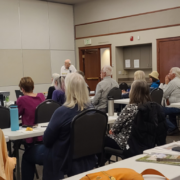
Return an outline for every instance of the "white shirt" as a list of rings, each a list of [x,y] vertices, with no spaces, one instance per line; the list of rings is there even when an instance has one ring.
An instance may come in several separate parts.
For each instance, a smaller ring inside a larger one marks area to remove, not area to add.
[[[69,69],[66,69],[64,65],[61,67],[60,75],[61,73],[61,76],[65,76],[69,73],[72,73],[77,71],[75,67],[73,66],[75,65],[70,65]]]

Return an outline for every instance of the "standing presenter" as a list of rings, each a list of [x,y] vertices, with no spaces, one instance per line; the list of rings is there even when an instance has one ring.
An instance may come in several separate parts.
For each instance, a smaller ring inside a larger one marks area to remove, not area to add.
[[[76,71],[76,69],[73,64],[72,66],[71,63],[70,59],[66,59],[63,66],[61,68],[60,72],[61,76],[65,76],[69,73],[77,72]]]

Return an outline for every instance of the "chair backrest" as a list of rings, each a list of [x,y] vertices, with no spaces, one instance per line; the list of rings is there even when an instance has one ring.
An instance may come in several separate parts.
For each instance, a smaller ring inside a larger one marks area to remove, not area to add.
[[[15,90],[16,97],[17,99],[22,96],[24,96],[24,94],[19,90]]]
[[[10,110],[8,108],[0,106],[0,128],[2,129],[6,128],[10,128]]]
[[[2,94],[0,94],[0,106],[4,106],[4,95]]]
[[[131,157],[139,154],[143,154],[143,151],[155,147],[155,145],[162,145],[166,144],[166,139],[167,129],[165,117],[163,110],[161,106],[154,102],[148,102],[138,107],[138,111],[133,121],[132,122],[132,126],[131,133],[128,140],[129,149],[128,150],[124,152],[126,157]]]
[[[126,90],[130,87],[126,84],[128,83],[122,82],[119,86],[120,89],[123,90],[128,91]]]
[[[151,96],[152,101],[158,103],[160,105],[161,105],[163,94],[163,90],[159,88],[155,88],[157,89],[152,90],[150,94]]]
[[[84,111],[78,115],[74,117],[74,118],[71,123],[70,147],[70,154],[72,157],[72,159],[77,159],[83,157],[84,157],[95,154],[101,153],[103,152],[105,135],[106,130],[107,126],[108,118],[106,114],[98,110],[94,109],[90,109],[85,111]]]
[[[121,99],[122,92],[121,89],[120,89],[116,87],[115,87],[111,89],[108,94],[108,98],[113,98],[114,100],[119,99]],[[119,104],[114,104],[114,108],[117,109],[119,108]]]
[[[55,110],[61,106],[56,102],[52,100],[49,99],[45,101],[38,105],[37,109],[36,107],[35,116],[35,124],[49,122]]]

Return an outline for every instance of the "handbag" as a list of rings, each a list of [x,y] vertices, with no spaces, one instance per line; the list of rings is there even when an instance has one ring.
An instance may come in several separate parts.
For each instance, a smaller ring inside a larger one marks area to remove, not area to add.
[[[117,169],[112,169],[107,171],[103,171],[95,173],[89,174],[79,180],[144,180],[143,175],[158,175],[165,178],[166,180],[170,180],[163,175],[163,174],[156,170],[152,169],[147,169],[145,170],[140,174],[135,171],[131,169],[125,168],[115,168]]]

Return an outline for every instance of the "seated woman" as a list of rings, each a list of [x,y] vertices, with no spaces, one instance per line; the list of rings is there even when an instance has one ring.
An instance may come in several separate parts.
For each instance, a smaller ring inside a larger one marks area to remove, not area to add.
[[[35,111],[37,106],[45,100],[45,98],[43,94],[41,93],[35,94],[37,93],[33,93],[34,88],[34,84],[33,80],[29,77],[23,77],[20,81],[19,86],[21,90],[24,95],[24,96],[18,98],[17,102],[16,103],[18,107],[19,115],[20,116],[22,116],[22,125],[26,125],[33,126],[35,122]],[[25,140],[27,143],[31,143],[33,142],[33,138],[29,138]],[[37,139],[38,141],[42,141],[42,137],[38,137]],[[36,139],[35,137],[34,140]]]
[[[150,89],[154,89],[159,87],[160,83],[160,81],[158,77],[159,77],[159,73],[156,71],[154,71],[149,74],[149,78],[152,83],[150,86]]]
[[[59,107],[54,113],[46,130],[44,134],[43,140],[44,144],[37,145],[30,148],[24,153],[21,166],[22,170],[22,180],[33,180],[34,176],[35,168],[35,164],[44,165],[43,174],[43,180],[58,180],[64,178],[64,174],[61,168],[62,163],[65,159],[67,151],[70,145],[70,128],[71,122],[75,116],[85,109],[89,108],[90,104],[88,92],[85,82],[83,77],[77,73],[69,73],[66,77],[65,81],[66,93],[66,101],[63,106]],[[71,176],[86,171],[90,170],[94,168],[96,163],[96,158],[94,155],[86,157],[73,161],[71,165],[72,169]],[[69,164],[67,164],[68,169]]]
[[[59,103],[60,105],[64,104],[65,100],[65,90],[64,85],[65,87],[64,81],[64,77],[60,76],[58,77],[56,77],[55,80],[55,89],[57,89],[53,92],[52,99],[53,100]]]
[[[146,81],[145,76],[145,75],[144,71],[140,70],[139,70],[135,72],[134,75],[134,80],[142,80]],[[124,90],[122,90],[122,99],[129,98],[129,92],[127,92]]]
[[[52,83],[48,90],[47,98],[45,99],[52,99],[52,95],[54,90],[55,90],[55,79],[60,76],[59,74],[55,73],[53,74],[52,75]]]
[[[119,116],[113,125],[110,131],[109,130],[109,134],[106,138],[105,143],[105,147],[109,147],[115,149],[125,150],[127,147],[127,142],[130,135],[133,121],[136,114],[138,110],[138,105],[144,104],[145,103],[151,101],[148,84],[144,81],[136,80],[138,81],[134,81],[131,87],[130,96],[130,102],[121,112]],[[106,157],[109,158],[111,157]]]

